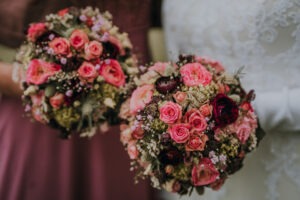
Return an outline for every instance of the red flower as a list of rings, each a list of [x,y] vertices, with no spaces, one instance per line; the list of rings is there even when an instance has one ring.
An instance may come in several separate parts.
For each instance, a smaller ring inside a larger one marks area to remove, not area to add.
[[[218,94],[213,100],[211,104],[213,107],[213,117],[216,123],[216,127],[221,127],[232,123],[236,121],[238,117],[239,113],[238,107],[236,103],[231,99],[224,94]]]

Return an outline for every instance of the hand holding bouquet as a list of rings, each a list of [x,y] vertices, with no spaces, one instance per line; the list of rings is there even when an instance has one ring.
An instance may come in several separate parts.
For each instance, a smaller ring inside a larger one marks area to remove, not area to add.
[[[163,188],[168,191],[183,194],[191,193],[194,188],[201,194],[206,186],[216,190],[220,188],[228,176],[241,168],[246,154],[256,148],[262,136],[258,124],[257,117],[251,105],[254,96],[253,91],[246,93],[240,85],[239,74],[231,75],[227,74],[220,63],[209,59],[192,56],[181,56],[177,63],[156,63],[148,68],[139,78],[135,80],[138,86],[133,92],[131,97],[122,105],[120,116],[126,121],[121,126],[121,141],[125,146],[132,161],[132,169],[137,171],[137,177],[150,177],[153,186],[157,188]]]
[[[112,17],[108,12],[100,13],[98,9],[87,8],[83,9],[70,8],[62,10],[55,14],[48,15],[45,22],[34,23],[29,26],[27,33],[27,40],[20,50],[17,56],[17,61],[24,66],[26,77],[24,83],[24,93],[23,98],[26,110],[35,120],[61,130],[62,136],[67,137],[73,132],[77,132],[84,136],[92,136],[95,132],[98,125],[104,125],[108,122],[112,124],[118,121],[117,116],[118,110],[123,99],[131,89],[133,77],[138,71],[136,65],[136,61],[134,56],[131,52],[132,46],[126,33],[120,33],[117,27],[112,24]]]

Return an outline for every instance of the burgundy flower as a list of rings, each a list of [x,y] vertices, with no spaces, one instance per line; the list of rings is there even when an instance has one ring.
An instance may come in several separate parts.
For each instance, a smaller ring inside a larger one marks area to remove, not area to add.
[[[216,127],[221,127],[232,123],[236,121],[238,117],[238,107],[236,103],[234,101],[224,94],[218,94],[213,100],[211,104],[213,107],[213,117],[216,123]]]
[[[161,77],[157,79],[155,83],[156,88],[159,93],[164,94],[171,93],[176,90],[177,87],[180,83],[180,78],[178,77],[170,78],[172,77]]]

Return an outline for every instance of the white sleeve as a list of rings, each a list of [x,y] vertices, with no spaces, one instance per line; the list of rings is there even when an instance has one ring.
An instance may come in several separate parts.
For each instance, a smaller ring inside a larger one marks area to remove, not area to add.
[[[254,106],[259,118],[261,125],[265,130],[270,131],[274,130],[281,131],[289,131],[294,132],[300,130],[300,87],[295,89],[284,89],[280,91],[276,92],[256,92],[256,98],[254,102]]]

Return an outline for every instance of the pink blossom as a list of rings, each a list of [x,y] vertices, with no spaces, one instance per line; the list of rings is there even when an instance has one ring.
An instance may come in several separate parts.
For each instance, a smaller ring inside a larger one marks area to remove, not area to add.
[[[209,158],[202,158],[199,163],[200,164],[195,165],[192,170],[192,181],[195,186],[201,186],[210,184],[216,181],[219,176],[219,172],[218,171],[215,167],[212,162]]]
[[[38,106],[42,105],[43,101],[45,100],[45,96],[44,91],[42,91],[42,90],[37,93],[38,94],[31,95],[31,99],[33,106]]]
[[[184,92],[178,91],[174,94],[173,95],[173,96],[176,102],[178,103],[182,103],[186,100],[187,96],[188,95]]]
[[[222,187],[225,182],[225,181],[227,178],[226,176],[225,178],[221,178],[210,184],[210,186],[213,190],[217,191]]]
[[[55,94],[53,97],[51,97],[49,101],[50,101],[50,105],[54,108],[57,109],[61,107],[61,106],[64,102],[65,97],[64,94],[60,93]]]
[[[202,64],[205,65],[209,65],[216,70],[217,73],[222,72],[225,70],[223,66],[220,62],[213,60],[207,57],[196,57],[196,60]]]
[[[252,130],[249,124],[245,123],[244,124],[240,124],[240,125],[236,127],[236,134],[239,139],[241,142],[241,143],[245,144],[248,139],[250,135]]]
[[[103,52],[103,48],[102,44],[96,41],[93,41],[85,45],[85,58],[88,60],[94,59],[99,57],[102,53]]]
[[[123,119],[127,119],[127,118],[131,117],[130,110],[130,99],[128,98],[121,106],[119,114],[119,117]]]
[[[156,63],[148,68],[148,71],[154,71],[159,74],[162,75],[166,74],[165,73],[165,71],[169,63],[161,62],[156,62]]]
[[[35,84],[37,85],[45,83],[48,79],[51,76],[61,69],[61,66],[53,63],[49,63],[42,60],[34,59],[30,61],[28,68],[26,72],[26,82],[29,83]]]
[[[83,47],[84,49],[85,44],[89,42],[89,39],[86,33],[82,30],[77,29],[73,31],[70,37],[70,42],[71,46],[78,50],[82,49]]]
[[[201,106],[200,109],[199,108],[201,114],[206,117],[210,117],[212,113],[213,107],[212,106],[208,104],[205,104]]]
[[[121,132],[120,133],[120,141],[121,141],[123,145],[127,144],[132,138],[131,134],[132,132],[129,126],[125,124],[121,124],[120,127]]]
[[[80,77],[81,78],[89,82],[93,82],[94,80],[98,75],[98,74],[96,70],[94,65],[88,62],[83,62],[81,66],[79,67],[78,72],[78,73]]]
[[[45,23],[31,23],[29,27],[27,33],[27,37],[29,41],[34,42],[35,42],[37,38],[47,31],[47,27],[46,27]]]
[[[58,15],[62,17],[69,12],[69,8],[64,8],[66,9],[62,9],[57,12]]]
[[[125,51],[121,43],[117,38],[110,35],[108,37],[108,41],[111,43],[117,48],[118,52],[121,56],[125,55],[126,52]]]
[[[182,110],[181,106],[173,102],[169,101],[165,103],[159,108],[160,116],[160,120],[168,124],[170,124],[174,123],[180,119],[182,115]]]
[[[202,134],[199,135],[195,134],[194,134],[191,136],[186,144],[185,149],[186,147],[186,151],[203,151],[205,147],[206,143],[208,140],[208,136],[202,133]]]
[[[136,88],[134,92],[132,94],[130,102],[130,110],[132,114],[134,114],[138,112],[138,111],[143,109],[147,104],[151,102],[152,99],[154,86],[152,85],[143,85],[143,86]]]
[[[133,139],[142,139],[144,136],[144,131],[141,126],[143,124],[141,123],[140,123],[136,125],[132,131],[132,132],[131,134]]]
[[[70,53],[70,44],[68,40],[64,38],[59,37],[54,39],[49,43],[49,47],[53,49],[54,53],[58,55],[70,55],[71,51]]]
[[[212,79],[212,75],[211,74],[204,66],[199,63],[188,63],[181,67],[180,72],[181,75],[183,79],[184,84],[188,86],[196,86],[201,85],[205,86],[209,84],[210,83]]]
[[[200,111],[195,109],[192,109],[186,113],[185,118],[184,116],[185,121],[189,123],[192,129],[200,132],[205,130],[207,127],[207,123],[205,118],[201,113]]]
[[[40,107],[38,107],[34,106],[34,108],[33,106],[31,110],[32,114],[32,115],[35,120],[44,124],[48,123],[47,122],[44,117],[44,113],[42,111]]]
[[[130,158],[131,159],[137,159],[139,154],[139,152],[137,148],[136,143],[135,141],[130,141],[127,146],[127,151]]]
[[[218,85],[218,92],[224,94],[229,92],[230,91],[230,87],[226,84],[222,84],[220,82]]]
[[[117,87],[120,87],[124,85],[125,83],[125,75],[122,69],[122,68],[117,60],[109,59],[111,60],[106,60],[110,62],[103,62],[100,68],[99,73],[105,80],[107,82]]]
[[[179,123],[180,124],[176,124],[169,126],[168,131],[172,139],[177,143],[183,143],[187,142],[190,136],[190,126],[189,124],[185,124]]]
[[[236,133],[237,136],[241,142],[241,143],[245,144],[248,139],[251,133],[253,133],[257,127],[257,118],[255,114],[251,111],[249,110],[246,114],[241,116],[232,124],[228,126],[228,128],[232,133]]]

